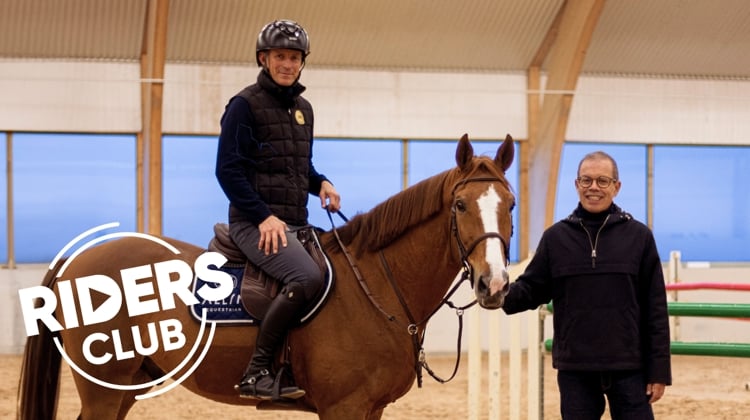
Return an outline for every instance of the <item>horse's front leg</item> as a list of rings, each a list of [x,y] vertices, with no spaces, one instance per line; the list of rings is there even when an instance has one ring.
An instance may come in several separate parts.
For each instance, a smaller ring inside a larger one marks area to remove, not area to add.
[[[367,420],[380,420],[383,414],[384,410],[384,408],[380,408],[380,409],[373,411],[367,418]]]

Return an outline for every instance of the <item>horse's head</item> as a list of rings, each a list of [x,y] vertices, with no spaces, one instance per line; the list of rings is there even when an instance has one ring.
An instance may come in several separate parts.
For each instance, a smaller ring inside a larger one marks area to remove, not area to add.
[[[466,134],[460,140],[456,150],[457,176],[451,192],[451,228],[461,260],[468,274],[478,302],[481,307],[489,309],[496,309],[502,306],[509,287],[509,275],[507,271],[509,260],[509,245],[513,229],[511,212],[515,204],[515,197],[505,176],[505,172],[512,163],[514,156],[514,145],[511,136],[507,135],[505,140],[499,147],[494,158],[476,156]]]

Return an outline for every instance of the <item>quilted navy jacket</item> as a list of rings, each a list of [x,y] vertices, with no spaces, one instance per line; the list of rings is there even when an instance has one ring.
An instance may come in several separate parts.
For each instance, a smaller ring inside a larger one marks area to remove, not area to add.
[[[222,128],[217,152],[216,175],[220,185],[230,201],[229,221],[246,220],[258,225],[272,214],[291,225],[302,226],[308,223],[307,205],[309,193],[317,195],[326,177],[315,170],[312,161],[312,154],[314,114],[311,104],[301,95],[306,88],[298,82],[288,88],[277,85],[265,71],[261,70],[256,83],[244,89],[230,100],[221,119]]]

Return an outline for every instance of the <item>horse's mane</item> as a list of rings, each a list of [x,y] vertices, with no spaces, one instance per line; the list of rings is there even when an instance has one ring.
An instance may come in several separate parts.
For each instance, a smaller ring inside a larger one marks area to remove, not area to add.
[[[374,207],[371,211],[357,215],[337,230],[344,245],[352,245],[356,254],[360,254],[364,251],[377,251],[387,246],[411,227],[430,218],[442,209],[443,191],[444,185],[451,171],[449,170],[426,179],[394,195],[390,198]]]
[[[444,189],[447,182],[461,172],[458,168],[453,168],[426,179],[393,196],[375,207],[369,212],[356,215],[347,223],[336,230],[343,244],[352,247],[354,251],[358,255],[365,251],[375,252],[387,246],[410,228],[430,218],[442,210]],[[471,163],[462,177],[470,177],[475,173],[483,170],[500,179],[509,190],[511,187],[504,175],[489,157],[476,157]],[[334,245],[335,237],[330,237],[326,245],[326,249],[335,249],[339,247]]]

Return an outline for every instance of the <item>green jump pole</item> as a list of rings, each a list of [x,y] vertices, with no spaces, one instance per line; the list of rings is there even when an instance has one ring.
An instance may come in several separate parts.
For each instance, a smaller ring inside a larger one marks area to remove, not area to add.
[[[670,316],[716,317],[743,318],[750,318],[750,304],[706,303],[680,302],[668,302],[668,311]],[[675,341],[670,344],[671,354],[713,356],[740,357],[750,357],[750,343],[721,343],[699,342],[685,342]],[[548,339],[544,342],[546,351],[552,351],[552,340]],[[553,313],[553,306],[550,302],[546,307],[549,312]]]
[[[690,355],[718,356],[735,357],[750,357],[750,344],[744,343],[724,343],[692,342],[683,342],[675,341],[671,343],[671,354]]]
[[[746,343],[720,343],[698,342],[687,342],[673,341],[670,346],[672,354],[685,355],[708,356],[739,357],[750,357],[750,344]],[[544,343],[545,349],[548,353],[552,351],[553,339],[548,339]]]
[[[713,303],[676,302],[668,302],[668,313],[672,316],[718,317],[745,318],[750,318],[750,304]],[[553,312],[553,305],[550,303],[545,306],[549,312]]]
[[[679,302],[668,302],[668,307],[669,315],[676,316],[714,317],[733,317],[735,318],[750,317],[750,304],[707,303]]]

